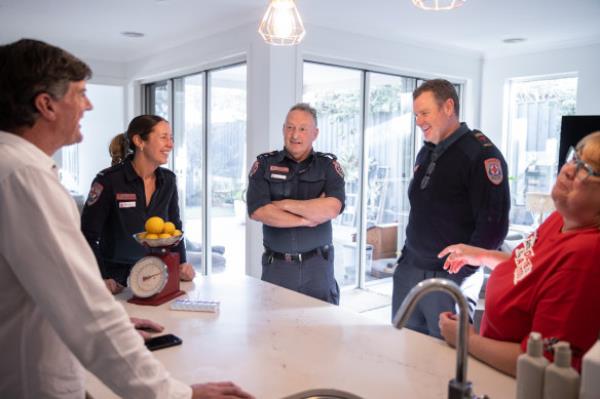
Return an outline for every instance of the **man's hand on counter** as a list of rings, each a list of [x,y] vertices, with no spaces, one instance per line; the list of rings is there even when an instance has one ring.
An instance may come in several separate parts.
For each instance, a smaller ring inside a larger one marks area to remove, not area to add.
[[[185,281],[192,281],[195,276],[195,271],[192,265],[188,263],[183,263],[179,265],[179,268],[180,280]]]
[[[161,332],[165,329],[163,326],[153,321],[146,319],[131,317],[130,319],[134,326],[137,332],[146,340],[152,338],[151,333],[156,333]]]
[[[240,388],[231,382],[220,382],[216,383],[209,383],[192,385],[192,399],[222,399],[231,398],[254,399],[253,396],[245,392]]]
[[[113,279],[104,279],[104,282],[106,286],[111,293],[115,295],[123,291],[124,287],[124,286],[117,282]]]

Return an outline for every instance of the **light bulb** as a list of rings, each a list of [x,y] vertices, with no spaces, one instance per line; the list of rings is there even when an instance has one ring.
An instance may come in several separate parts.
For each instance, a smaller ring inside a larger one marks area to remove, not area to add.
[[[259,32],[265,41],[270,44],[277,45],[293,45],[299,43],[303,38],[305,33],[302,21],[293,0],[271,0],[269,7],[262,20],[259,28]]]

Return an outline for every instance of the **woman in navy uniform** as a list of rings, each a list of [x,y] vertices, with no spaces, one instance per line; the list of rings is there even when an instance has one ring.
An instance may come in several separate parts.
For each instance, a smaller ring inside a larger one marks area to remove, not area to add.
[[[133,234],[143,231],[145,222],[150,216],[157,216],[174,223],[177,229],[182,229],[182,223],[180,219],[175,173],[159,166],[166,163],[173,146],[172,132],[169,123],[158,115],[141,115],[131,121],[125,134],[131,155],[121,154],[122,161],[98,173],[92,184],[82,215],[82,231],[94,252],[103,278],[110,291],[115,294],[122,290],[133,265],[146,254],[144,248],[133,239]],[[182,280],[192,280],[195,274],[193,267],[186,262],[185,246],[183,241],[174,249],[180,253],[180,275]]]

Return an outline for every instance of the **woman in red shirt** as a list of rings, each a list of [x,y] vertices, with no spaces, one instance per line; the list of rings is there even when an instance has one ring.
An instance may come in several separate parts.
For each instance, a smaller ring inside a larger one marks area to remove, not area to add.
[[[556,211],[510,254],[473,247],[462,244],[449,246],[440,252],[439,257],[448,256],[443,267],[454,274],[465,264],[487,266],[493,270],[486,289],[486,305],[479,336],[471,326],[469,333],[469,351],[474,357],[510,375],[515,375],[517,357],[526,350],[526,342],[530,331],[540,332],[547,344],[545,354],[552,361],[551,344],[559,340],[571,343],[573,366],[580,370],[581,357],[596,341],[600,328],[600,230],[600,132],[595,132],[581,140],[560,172],[551,193]],[[442,335],[451,346],[456,342],[457,320],[451,312],[440,313],[439,323]]]

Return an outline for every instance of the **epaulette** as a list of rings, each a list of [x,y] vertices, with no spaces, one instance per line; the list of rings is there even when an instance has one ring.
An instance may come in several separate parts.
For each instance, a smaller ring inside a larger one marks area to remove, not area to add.
[[[97,173],[97,176],[104,176],[112,173],[115,172],[120,164],[116,164],[104,169]]]
[[[272,156],[276,155],[278,152],[277,150],[273,150],[275,151],[266,152],[258,155],[257,158],[258,159],[263,159]]]
[[[490,139],[486,136],[480,131],[473,128],[472,133],[473,131],[473,137],[478,141],[481,146],[486,147],[493,147],[493,144]]]
[[[337,157],[333,154],[332,153],[316,152],[316,155],[321,157],[325,157],[330,159],[334,161],[337,160]]]

